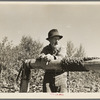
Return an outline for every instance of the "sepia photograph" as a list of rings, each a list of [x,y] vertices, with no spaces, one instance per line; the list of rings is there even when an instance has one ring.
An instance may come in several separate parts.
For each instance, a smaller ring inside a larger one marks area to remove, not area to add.
[[[23,1],[4,1],[6,2],[0,1],[0,98],[5,98],[6,95],[13,98],[32,98],[30,99],[39,98],[63,98],[67,99],[72,98],[79,98],[83,99],[92,98],[92,99],[96,98],[100,98],[99,93],[100,95],[100,35],[100,2],[59,2],[43,2],[29,1],[31,2],[26,1],[22,2]]]

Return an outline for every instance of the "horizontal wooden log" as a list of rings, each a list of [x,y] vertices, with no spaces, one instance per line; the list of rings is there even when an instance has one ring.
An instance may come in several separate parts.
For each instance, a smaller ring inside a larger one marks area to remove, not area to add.
[[[44,69],[47,70],[45,69],[53,70],[51,69],[57,70],[61,70],[61,61],[54,60],[50,62],[44,62],[46,61],[42,62],[44,61],[40,61],[33,59],[29,59],[31,60],[27,63],[26,63],[28,67],[32,68],[30,69],[35,69],[35,68],[40,69]]]
[[[51,69],[58,70],[62,70],[62,66],[61,61],[54,60],[50,62],[44,62],[46,61],[42,62],[44,61],[40,61],[33,59],[29,59],[31,60],[27,61],[27,63],[26,63],[28,67],[32,68],[30,69],[35,69],[35,68],[40,69],[44,69],[47,70],[45,69],[53,70]],[[91,60],[82,62],[82,66],[77,65],[79,66],[75,66],[73,65],[74,66],[70,66],[68,65],[63,67],[66,67],[66,71],[79,71],[94,70],[100,70],[100,59],[93,59],[95,60]],[[83,69],[84,68],[86,69]]]

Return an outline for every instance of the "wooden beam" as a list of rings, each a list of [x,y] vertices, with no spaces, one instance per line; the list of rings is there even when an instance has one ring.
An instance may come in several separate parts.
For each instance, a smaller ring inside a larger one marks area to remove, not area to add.
[[[30,69],[36,69],[34,68],[41,69],[46,69],[44,70],[48,69],[51,70],[52,69],[57,70],[61,70],[62,68],[61,61],[54,60],[50,62],[47,63],[42,61],[38,61],[34,59],[30,59],[30,62],[26,63],[28,67],[32,68]],[[95,60],[91,60],[82,62],[82,64],[85,69],[88,70],[100,70],[100,59],[93,59]],[[68,66],[64,66],[69,70],[66,71],[85,71],[80,69],[82,68],[82,66],[76,66],[76,68],[73,64],[72,68]],[[79,68],[80,70],[78,70]]]

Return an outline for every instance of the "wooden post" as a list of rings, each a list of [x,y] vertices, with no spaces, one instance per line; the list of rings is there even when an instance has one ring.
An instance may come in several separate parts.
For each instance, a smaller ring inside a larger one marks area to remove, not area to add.
[[[28,86],[30,78],[31,73],[31,69],[28,67],[27,66],[25,63],[26,62],[23,62],[22,71],[21,79],[20,88],[20,92],[27,92],[28,88]]]

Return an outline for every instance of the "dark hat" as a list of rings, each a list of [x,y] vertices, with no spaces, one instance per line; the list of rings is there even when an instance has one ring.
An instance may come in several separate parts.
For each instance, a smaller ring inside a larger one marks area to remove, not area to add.
[[[54,29],[50,30],[48,34],[48,38],[45,39],[48,40],[53,37],[59,37],[60,39],[64,36],[59,35],[59,33],[57,29]]]

